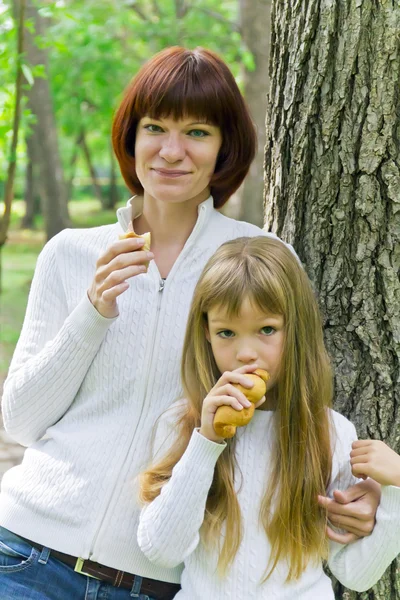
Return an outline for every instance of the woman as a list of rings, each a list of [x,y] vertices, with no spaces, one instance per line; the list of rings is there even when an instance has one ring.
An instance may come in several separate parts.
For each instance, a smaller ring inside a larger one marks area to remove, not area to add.
[[[0,497],[0,583],[3,600],[24,596],[27,589],[32,599],[99,598],[104,593],[109,600],[131,598],[166,600],[178,592],[181,568],[154,567],[139,550],[136,533],[139,516],[135,478],[150,460],[149,438],[158,416],[182,393],[179,370],[185,325],[194,287],[207,260],[223,242],[242,236],[260,235],[259,227],[229,219],[216,212],[242,183],[255,153],[255,130],[231,72],[214,53],[201,49],[170,48],[158,54],[144,66],[128,88],[113,122],[113,144],[125,181],[136,196],[117,213],[118,223],[88,230],[64,230],[45,246],[39,259],[31,289],[25,321],[5,385],[3,407],[5,428],[16,440],[28,447],[22,464],[5,474]],[[151,231],[151,252],[142,250],[143,241],[138,238],[119,240],[119,235],[132,228],[138,235]]]

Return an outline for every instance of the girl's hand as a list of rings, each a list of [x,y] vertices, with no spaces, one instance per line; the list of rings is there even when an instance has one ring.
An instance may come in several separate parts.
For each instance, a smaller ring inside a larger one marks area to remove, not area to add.
[[[377,440],[360,440],[353,442],[350,457],[353,475],[364,479],[370,477],[382,485],[387,485],[400,486],[400,456],[386,445],[384,442]]]
[[[227,405],[239,411],[244,407],[248,408],[251,404],[244,394],[232,384],[238,383],[246,388],[251,389],[254,385],[252,381],[244,376],[247,373],[253,373],[258,367],[258,365],[247,365],[230,372],[224,372],[216,384],[211,390],[204,400],[202,409],[200,433],[202,435],[211,441],[219,443],[224,440],[215,433],[213,425],[215,414],[218,408],[223,405]],[[256,408],[265,401],[265,396],[261,401],[256,404]]]
[[[96,309],[103,317],[112,318],[118,315],[118,309],[116,300],[118,296],[128,289],[129,285],[126,280],[139,274],[147,271],[147,263],[155,256],[150,252],[145,252],[140,250],[144,243],[144,238],[130,238],[119,240],[109,247],[105,254],[100,257],[96,264],[96,272],[91,286],[88,291],[88,296],[91,302]]]

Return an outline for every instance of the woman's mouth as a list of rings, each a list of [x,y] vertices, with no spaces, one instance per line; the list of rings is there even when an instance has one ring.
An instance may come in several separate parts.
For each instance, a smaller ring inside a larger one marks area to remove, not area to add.
[[[185,171],[181,170],[171,169],[163,169],[153,168],[152,170],[156,173],[162,177],[171,178],[177,178],[190,174],[190,172]]]

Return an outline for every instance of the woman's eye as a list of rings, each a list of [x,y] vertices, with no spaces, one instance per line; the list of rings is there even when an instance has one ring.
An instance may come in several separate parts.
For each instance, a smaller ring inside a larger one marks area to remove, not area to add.
[[[271,326],[266,326],[261,329],[261,330],[263,334],[269,336],[273,334],[276,330]]]
[[[188,132],[189,136],[199,138],[205,137],[211,134],[203,130],[197,129],[193,129]]]
[[[217,333],[218,336],[224,339],[226,339],[230,338],[234,336],[234,333],[230,330],[222,330]]]
[[[148,131],[154,133],[162,132],[163,130],[160,126],[153,124],[149,124],[144,126],[144,128]]]

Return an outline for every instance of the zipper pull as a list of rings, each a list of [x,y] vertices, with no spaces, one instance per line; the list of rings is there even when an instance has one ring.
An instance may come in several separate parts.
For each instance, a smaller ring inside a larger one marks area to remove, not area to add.
[[[161,292],[163,291],[165,284],[165,280],[161,278],[160,280],[159,289],[158,291]]]

